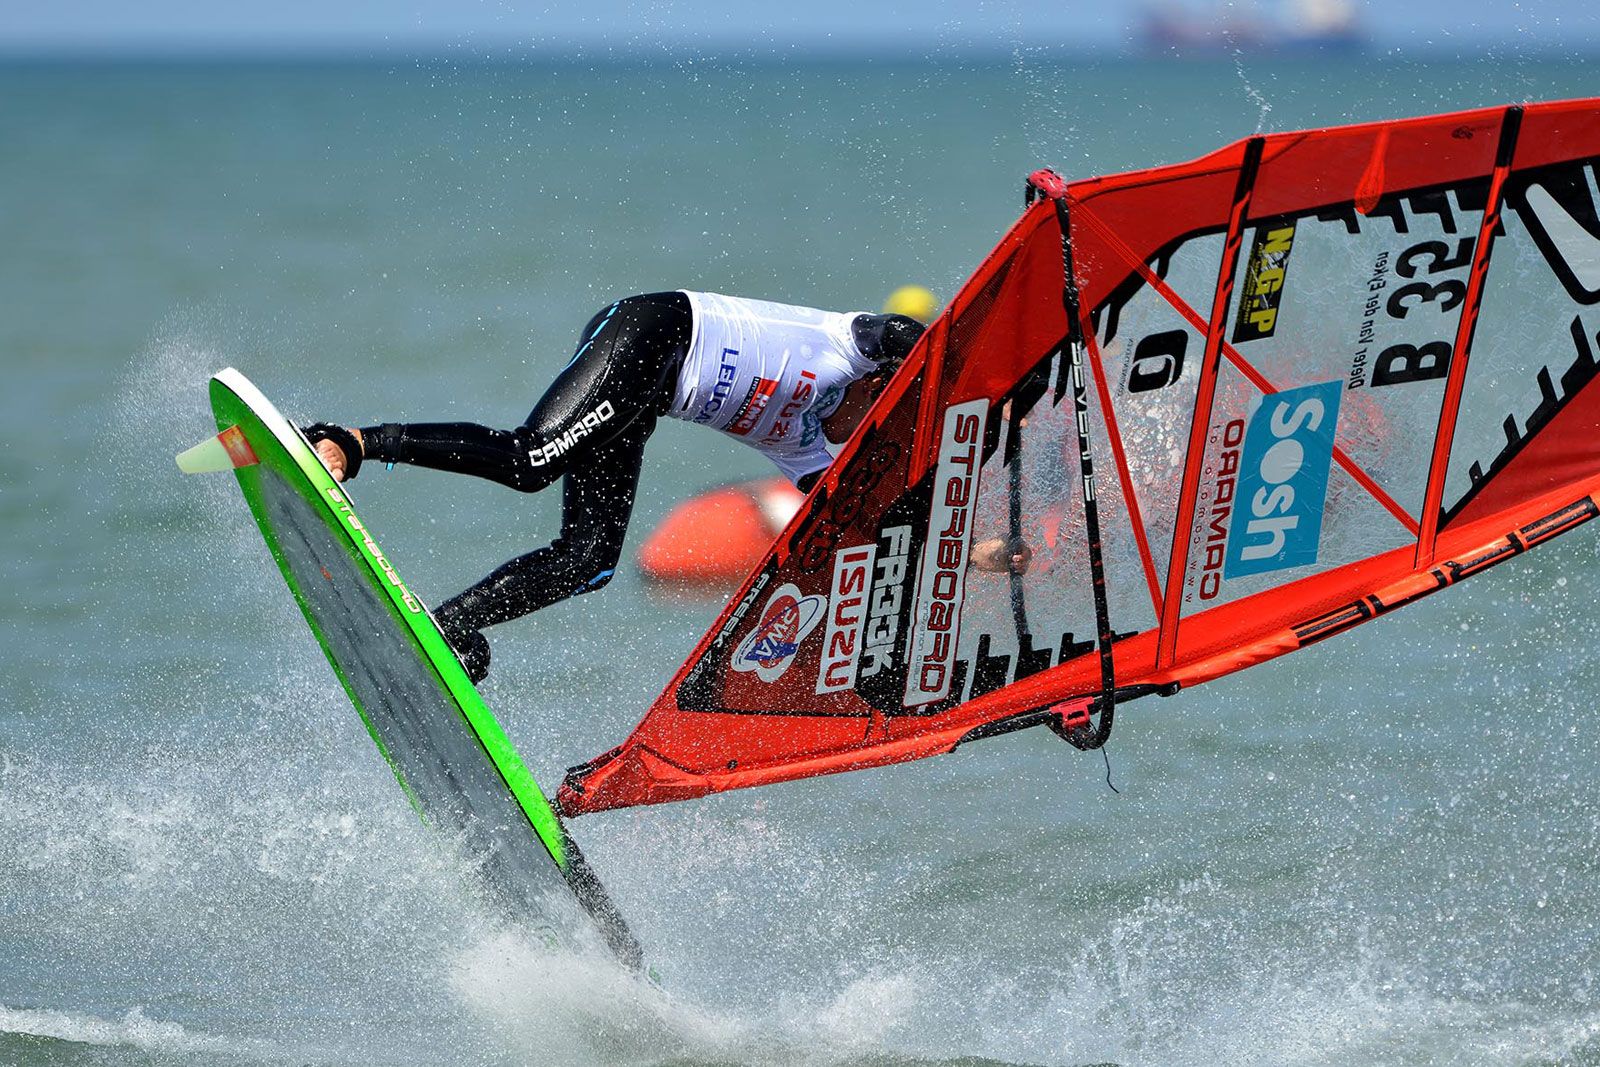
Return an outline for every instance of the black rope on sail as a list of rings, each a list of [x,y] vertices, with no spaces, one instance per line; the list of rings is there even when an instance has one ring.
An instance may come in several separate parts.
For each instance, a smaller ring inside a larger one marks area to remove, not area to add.
[[[1032,650],[1032,636],[1028,621],[1023,576],[1011,563],[1012,559],[1026,548],[1022,535],[1022,516],[1021,417],[1017,412],[1014,404],[1009,417],[1003,462],[1009,469],[1008,507],[1008,536],[1005,549],[1009,583],[1011,609],[1018,642],[1018,663]]]
[[[1029,177],[1026,200],[1030,206],[1039,195],[1052,199],[1061,233],[1064,276],[1063,303],[1068,320],[1067,353],[1074,406],[1084,507],[1085,528],[1096,620],[1101,683],[1101,694],[1085,708],[1073,714],[1061,714],[1048,721],[1054,731],[1074,746],[1086,751],[1103,747],[1112,731],[1116,698],[1112,644],[1114,635],[1111,627],[1092,459],[1090,447],[1087,391],[1083,364],[1084,340],[1071,246],[1067,186],[1055,173],[1043,169]],[[1018,507],[1013,493],[1013,510]]]

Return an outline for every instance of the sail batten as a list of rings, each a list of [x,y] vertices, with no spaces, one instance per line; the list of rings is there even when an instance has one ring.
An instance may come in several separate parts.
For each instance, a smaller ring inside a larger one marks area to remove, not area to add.
[[[1223,335],[1248,210],[1263,143],[1260,136],[1247,141],[1230,210],[1211,314],[1205,325],[1205,341],[1200,378],[1189,427],[1187,457],[1180,488],[1161,621],[1157,663],[1170,662],[1175,653],[1178,627],[1181,619],[1181,591],[1189,557],[1189,535],[1198,501],[1200,468],[1206,456],[1205,439],[1209,427],[1221,363]]]
[[[1422,525],[1418,534],[1417,567],[1425,567],[1433,561],[1446,472],[1469,361],[1471,343],[1480,307],[1483,283],[1488,269],[1505,181],[1509,173],[1521,122],[1522,108],[1510,107],[1504,112],[1493,174],[1475,245],[1475,254],[1463,301],[1464,307],[1456,332],[1434,450],[1430,460],[1429,475],[1422,511]]]

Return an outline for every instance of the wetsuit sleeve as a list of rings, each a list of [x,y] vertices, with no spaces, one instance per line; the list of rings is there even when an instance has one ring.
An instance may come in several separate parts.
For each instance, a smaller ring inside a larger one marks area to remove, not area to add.
[[[463,422],[443,423],[385,424],[361,428],[364,455],[367,459],[387,463],[400,463],[485,478],[524,492],[538,491],[552,480],[549,474],[530,464],[528,444],[523,441],[526,428],[509,431]]]
[[[362,428],[365,457],[385,463],[402,463],[484,478],[523,492],[535,492],[593,461],[593,452],[637,423],[651,425],[670,405],[692,322],[687,297],[677,292],[625,298],[596,315],[583,332],[578,350],[520,427],[504,431],[473,423],[390,423]]]
[[[816,483],[817,479],[833,462],[833,456],[822,446],[820,436],[818,442],[802,452],[791,454],[776,454],[771,457],[782,473],[794,484],[805,492]]]

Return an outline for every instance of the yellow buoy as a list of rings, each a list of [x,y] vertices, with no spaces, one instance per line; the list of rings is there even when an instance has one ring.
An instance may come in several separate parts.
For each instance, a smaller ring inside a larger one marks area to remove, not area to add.
[[[939,307],[938,298],[928,289],[915,285],[906,285],[895,290],[886,300],[882,309],[884,313],[905,315],[928,324],[937,314]]]

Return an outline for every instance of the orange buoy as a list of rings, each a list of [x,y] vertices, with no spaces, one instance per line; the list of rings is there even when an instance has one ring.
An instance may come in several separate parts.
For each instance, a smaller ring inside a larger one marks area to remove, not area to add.
[[[646,579],[663,582],[700,585],[730,585],[745,577],[757,564],[804,500],[804,495],[784,478],[772,478],[720,487],[695,496],[670,512],[646,539],[636,554],[639,567]]]

